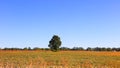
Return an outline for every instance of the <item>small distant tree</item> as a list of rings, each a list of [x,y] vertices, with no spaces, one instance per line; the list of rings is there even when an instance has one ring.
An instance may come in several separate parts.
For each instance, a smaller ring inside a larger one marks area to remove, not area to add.
[[[89,51],[92,51],[92,48],[89,47],[85,50]]]
[[[32,50],[31,47],[28,47],[28,50]]]
[[[73,47],[72,50],[81,50],[81,51],[85,49],[81,47]]]
[[[54,51],[58,51],[60,46],[61,46],[62,43],[59,36],[55,35],[54,35],[50,41],[49,42],[48,48],[49,46],[51,50]]]
[[[28,50],[28,48],[26,47],[24,48],[22,49],[24,50]]]
[[[61,47],[60,50],[70,50],[70,48],[66,47]]]

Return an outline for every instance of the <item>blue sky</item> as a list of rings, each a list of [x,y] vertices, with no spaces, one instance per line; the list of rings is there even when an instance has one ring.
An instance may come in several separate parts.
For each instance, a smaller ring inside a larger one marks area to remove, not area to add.
[[[8,47],[18,47],[22,48],[27,47],[46,47],[44,48],[48,47],[49,40],[51,39],[53,35],[57,35],[61,37],[62,42],[62,46],[69,47],[85,47],[83,48],[90,47],[120,47],[120,0],[0,0],[0,46],[1,48]]]

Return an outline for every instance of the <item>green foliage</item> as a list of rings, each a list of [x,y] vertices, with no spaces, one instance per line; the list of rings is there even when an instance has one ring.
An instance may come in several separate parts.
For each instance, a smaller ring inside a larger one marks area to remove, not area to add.
[[[58,48],[58,50],[67,51],[120,51],[120,48],[106,48],[104,47],[100,48],[102,47],[97,47],[93,48],[89,47],[85,49],[81,47],[75,47],[71,48],[65,47],[62,47]],[[22,50],[20,51],[24,50],[22,51],[27,50],[31,50],[31,51],[35,50],[39,50],[48,51],[51,49],[47,48],[41,48],[37,47],[33,48],[29,47],[24,47],[26,48],[0,48],[0,50],[13,50],[11,51],[16,50]],[[53,48],[55,47],[50,47]],[[55,51],[57,50],[52,50]]]
[[[85,49],[81,47],[73,47],[72,50],[79,50],[83,51]]]
[[[24,50],[28,50],[28,48],[26,47],[24,48],[22,49]]]
[[[61,46],[61,42],[62,43],[59,36],[55,35],[54,35],[50,41],[49,42],[48,48],[49,46],[51,50],[54,51],[58,51],[60,46]]]

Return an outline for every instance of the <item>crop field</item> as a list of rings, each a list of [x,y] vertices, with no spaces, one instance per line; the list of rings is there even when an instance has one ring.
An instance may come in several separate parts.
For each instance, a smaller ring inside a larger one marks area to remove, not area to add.
[[[61,51],[57,52],[45,51],[0,51],[0,68],[120,68],[120,52],[103,52],[87,51]]]

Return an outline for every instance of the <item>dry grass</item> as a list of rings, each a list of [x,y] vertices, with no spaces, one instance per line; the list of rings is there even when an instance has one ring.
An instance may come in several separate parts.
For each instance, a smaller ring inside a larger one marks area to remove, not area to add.
[[[79,51],[62,51],[58,52],[44,51],[0,51],[0,68],[119,68],[120,64],[120,52],[101,52]]]

